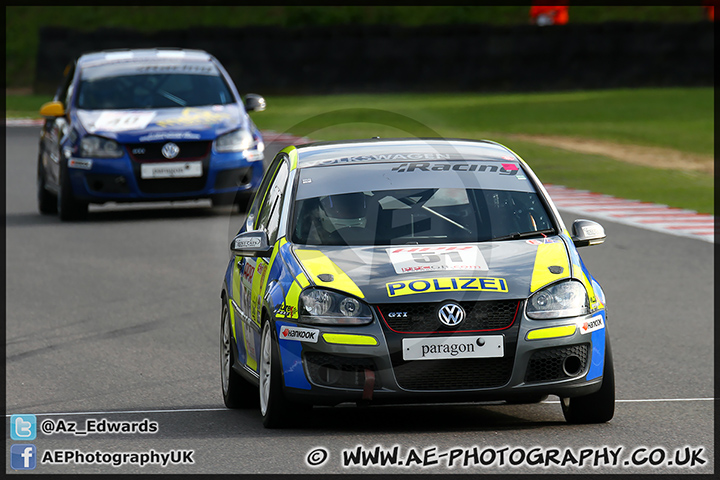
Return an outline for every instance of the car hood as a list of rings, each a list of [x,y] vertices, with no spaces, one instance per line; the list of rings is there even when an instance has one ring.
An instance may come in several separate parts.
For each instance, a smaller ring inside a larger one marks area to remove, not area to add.
[[[322,247],[294,245],[293,250],[295,256],[316,285],[343,291],[357,296],[372,304],[383,303],[432,302],[447,300],[466,301],[527,298],[530,294],[545,285],[571,276],[567,248],[560,236],[537,240],[520,240],[469,244],[427,245],[422,246],[402,245],[390,247],[363,246],[351,247],[332,246]]]
[[[222,134],[235,129],[249,127],[247,116],[236,104],[200,107],[124,110],[78,110],[77,117],[83,129],[88,133],[111,138],[121,143],[172,140],[211,140]]]

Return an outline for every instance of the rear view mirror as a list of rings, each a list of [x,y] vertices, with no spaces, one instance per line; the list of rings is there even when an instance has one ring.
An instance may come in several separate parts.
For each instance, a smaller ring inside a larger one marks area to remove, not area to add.
[[[572,225],[572,240],[575,246],[578,247],[601,244],[605,241],[606,235],[603,227],[598,223],[590,220],[582,219],[576,219]]]
[[[268,240],[266,232],[262,231],[253,231],[251,232],[244,232],[237,235],[233,240],[230,246],[231,251],[237,255],[251,257],[269,257],[272,252],[272,246],[268,246]]]
[[[256,94],[249,93],[245,95],[245,109],[249,112],[253,111],[258,112],[266,110],[266,103],[265,99],[261,96]]]
[[[57,101],[54,101],[43,104],[39,112],[41,116],[46,117],[61,117],[65,115],[64,107],[62,102]]]

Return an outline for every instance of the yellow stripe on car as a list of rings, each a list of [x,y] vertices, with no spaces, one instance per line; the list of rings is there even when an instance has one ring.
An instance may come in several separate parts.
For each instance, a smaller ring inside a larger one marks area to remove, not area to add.
[[[281,153],[287,153],[290,163],[290,171],[291,171],[297,168],[298,159],[298,155],[297,150],[295,146],[289,146],[282,150],[281,149]]]
[[[540,244],[537,249],[531,282],[530,290],[531,294],[546,285],[560,279],[570,277],[569,262],[564,243],[558,242],[559,243]],[[549,267],[562,267],[561,273],[553,273]]]
[[[568,326],[551,327],[532,330],[526,336],[527,340],[534,340],[541,339],[556,338],[570,336],[574,334],[576,330],[576,325],[566,325]]]
[[[364,294],[351,278],[338,267],[333,261],[320,251],[316,250],[295,250],[296,255],[316,285],[325,286],[345,292],[360,298],[364,298]],[[322,281],[317,277],[324,274],[330,274],[333,278],[329,281]]]
[[[374,337],[365,335],[343,334],[336,334],[324,333],[322,336],[324,340],[328,343],[346,345],[369,345],[373,346],[378,344],[377,340]]]

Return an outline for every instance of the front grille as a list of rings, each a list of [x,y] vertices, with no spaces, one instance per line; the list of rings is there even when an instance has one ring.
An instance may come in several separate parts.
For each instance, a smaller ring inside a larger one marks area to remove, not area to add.
[[[136,160],[132,162],[133,170],[138,186],[141,192],[151,194],[179,194],[196,192],[204,189],[207,183],[210,161],[209,148],[210,142],[178,142],[181,150],[178,156],[170,160],[166,159],[160,154],[160,158],[150,157],[159,151],[166,142],[161,143],[149,144],[127,144],[128,148],[131,152],[132,145],[140,145],[148,147],[147,154],[140,161]],[[165,162],[184,161],[189,161],[192,159],[202,161],[202,177],[180,178],[161,178],[141,179],[141,163],[162,160]],[[192,157],[183,155],[183,151],[195,154],[201,150],[196,145],[192,148],[184,148],[185,144],[205,144],[203,158]]]
[[[432,360],[412,361],[394,367],[395,376],[399,386],[409,390],[451,390],[501,387],[509,382],[512,373],[514,358],[507,355],[501,358],[475,359]]]
[[[378,306],[386,325],[392,330],[399,333],[419,333],[442,332],[497,330],[509,328],[513,323],[517,313],[520,301],[516,300],[498,300],[496,301],[466,302],[459,302],[467,314],[465,320],[456,327],[449,327],[440,322],[437,313],[438,308],[444,304],[443,302],[433,303],[420,303],[386,304]]]
[[[363,389],[365,380],[365,370],[368,369],[374,372],[377,370],[375,365],[372,359],[347,357],[327,354],[319,352],[305,352],[303,355],[306,369],[308,376],[312,382],[318,385],[341,388],[352,388]],[[376,380],[375,385],[381,384]]]
[[[144,162],[173,161],[202,158],[209,154],[211,146],[211,141],[174,142],[179,148],[179,152],[177,156],[171,159],[168,159],[162,155],[162,150],[163,146],[170,142],[164,140],[163,142],[126,144],[127,149],[132,159],[137,162]]]
[[[533,353],[528,363],[525,382],[532,382],[549,381],[567,378],[571,378],[571,376],[566,374],[563,368],[563,362],[569,357],[574,356],[579,359],[579,367],[576,374],[583,373],[587,365],[589,344],[581,344],[572,346],[547,348]],[[573,368],[578,367],[578,365],[572,365]]]

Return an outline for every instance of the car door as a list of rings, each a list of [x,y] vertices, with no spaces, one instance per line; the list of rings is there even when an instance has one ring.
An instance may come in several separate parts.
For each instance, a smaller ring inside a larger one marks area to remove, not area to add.
[[[263,297],[268,282],[269,258],[235,256],[233,278],[233,295],[239,303],[242,325],[237,335],[239,358],[250,370],[257,371],[257,353],[259,349],[262,305]],[[247,230],[261,230],[267,232],[269,244],[273,245],[277,240],[283,195],[289,174],[289,166],[283,153],[274,160],[258,192],[248,215]]]

